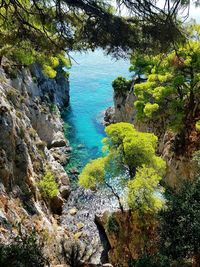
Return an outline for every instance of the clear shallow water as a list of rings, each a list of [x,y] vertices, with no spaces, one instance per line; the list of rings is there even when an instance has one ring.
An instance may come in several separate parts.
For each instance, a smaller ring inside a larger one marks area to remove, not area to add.
[[[121,75],[125,77],[130,77],[130,74],[128,70],[129,66],[129,61],[121,60],[116,61],[109,56],[105,56],[101,50],[96,50],[98,51],[80,54],[79,52],[72,55],[74,59],[79,63],[77,65],[75,62],[70,70],[70,108],[63,114],[64,121],[70,125],[67,135],[74,150],[72,157],[73,162],[73,158],[79,162],[80,167],[86,163],[91,159],[98,157],[101,153],[101,148],[102,146],[101,141],[104,136],[104,129],[101,123],[103,111],[108,107],[113,105],[113,101],[112,82],[117,76]],[[81,143],[82,147],[79,147]]]

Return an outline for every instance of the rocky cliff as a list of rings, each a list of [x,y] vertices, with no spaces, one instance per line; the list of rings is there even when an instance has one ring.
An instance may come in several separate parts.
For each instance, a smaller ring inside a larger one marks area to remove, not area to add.
[[[10,233],[17,230],[15,225],[20,223],[24,229],[35,228],[40,235],[44,237],[47,242],[46,253],[54,262],[58,248],[58,241],[66,234],[64,229],[60,227],[56,216],[61,214],[64,201],[69,196],[69,179],[63,167],[69,150],[69,145],[64,136],[63,125],[60,115],[60,110],[68,105],[69,101],[69,84],[67,79],[62,76],[62,69],[58,69],[57,76],[53,79],[46,78],[41,71],[40,67],[36,64],[28,68],[17,66],[3,57],[0,69],[0,230],[0,240],[6,242],[9,238]],[[41,194],[38,184],[44,175],[47,168],[50,169],[59,189],[59,193],[51,199],[45,199]]]
[[[157,252],[158,226],[158,222],[153,214],[142,214],[142,215],[137,212],[132,212],[127,210],[122,213],[121,211],[110,212],[108,211],[101,215],[96,217],[96,223],[102,227],[105,231],[105,235],[107,236],[110,248],[108,254],[109,258],[109,262],[113,264],[113,266],[120,266],[124,267],[135,266],[134,261],[141,257],[145,254],[152,255]]]

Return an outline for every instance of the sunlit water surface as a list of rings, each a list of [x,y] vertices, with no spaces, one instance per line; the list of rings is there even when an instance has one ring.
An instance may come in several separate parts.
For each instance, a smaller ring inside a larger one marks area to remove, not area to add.
[[[101,141],[104,136],[104,128],[101,123],[103,116],[103,111],[108,107],[113,105],[113,100],[112,81],[118,76],[130,77],[129,68],[129,60],[116,60],[106,55],[100,50],[94,52],[82,53],[76,53],[72,55],[78,64],[74,63],[70,71],[70,106],[63,116],[65,121],[70,127],[67,131],[67,136],[74,151],[72,154],[71,164],[79,165],[80,168],[86,164],[91,159],[97,158],[101,153],[102,144]]]

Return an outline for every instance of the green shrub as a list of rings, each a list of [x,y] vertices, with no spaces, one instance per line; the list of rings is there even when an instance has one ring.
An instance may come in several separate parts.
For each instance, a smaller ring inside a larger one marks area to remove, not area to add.
[[[36,139],[37,134],[35,130],[36,129],[30,128],[29,129],[29,134],[32,139]]]
[[[115,92],[121,92],[121,93],[129,91],[131,89],[131,85],[132,81],[131,80],[127,80],[123,77],[120,76],[116,78],[112,83],[113,88]]]
[[[43,69],[43,73],[48,77],[53,79],[54,78],[55,78],[57,73],[51,66],[44,64],[42,68]]]
[[[160,245],[161,253],[166,256],[176,261],[181,261],[184,259],[192,258],[192,257],[196,258],[197,262],[196,266],[200,266],[200,260],[198,255],[200,254],[200,187],[200,176],[198,173],[196,180],[190,181],[184,181],[177,192],[174,188],[167,188],[165,195],[167,207],[160,212],[160,228],[161,238]]]
[[[19,230],[19,234],[15,237],[11,238],[11,240],[8,244],[2,243],[0,243],[0,266],[3,267],[40,267],[49,266],[48,260],[43,256],[43,248],[42,250],[43,245],[38,241],[37,236],[34,230],[28,233],[23,233],[20,228]]]
[[[55,178],[53,174],[50,170],[47,170],[41,180],[38,184],[39,187],[41,192],[42,196],[48,199],[50,199],[56,196],[59,192],[58,188],[58,184],[56,183]]]
[[[37,83],[37,77],[33,76],[32,79],[34,83]]]

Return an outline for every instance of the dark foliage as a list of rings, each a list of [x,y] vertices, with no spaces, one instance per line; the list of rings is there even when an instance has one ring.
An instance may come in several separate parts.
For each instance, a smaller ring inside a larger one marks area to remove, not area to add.
[[[43,245],[38,242],[37,236],[34,230],[30,233],[26,233],[22,232],[21,228],[19,228],[19,235],[16,235],[18,236],[12,238],[10,242],[8,244],[2,243],[0,243],[0,266],[3,267],[40,267],[49,266],[48,260],[44,257],[42,252],[43,250]]]
[[[133,49],[146,49],[152,46],[154,49],[160,47],[167,48],[170,42],[175,42],[181,34],[177,20],[177,14],[181,7],[181,2],[177,0],[173,6],[173,9],[161,8],[156,7],[151,0],[118,1],[118,6],[125,5],[129,11],[129,18],[124,18],[114,15],[108,1],[89,0],[59,0],[45,1],[41,0],[19,1],[14,1],[0,0],[0,18],[2,30],[5,26],[10,28],[10,34],[5,36],[4,31],[0,32],[1,42],[11,45],[29,40],[35,50],[44,51],[48,54],[49,47],[57,52],[63,50],[67,51],[101,47],[115,55],[121,56]],[[162,45],[157,45],[160,41]]]
[[[192,257],[199,258],[200,250],[200,181],[198,178],[197,181],[193,182],[188,181],[183,184],[181,188],[177,192],[170,188],[166,191],[167,208],[160,213],[161,223],[161,253],[169,258],[173,260],[180,260]]]
[[[74,241],[64,242],[63,240],[62,245],[62,255],[66,264],[67,264],[71,267],[81,267],[85,266],[85,263],[90,261],[92,257],[96,252],[96,250],[89,252],[90,249],[86,246],[83,247],[78,241]]]
[[[129,265],[129,267],[161,267],[165,267],[170,266],[170,262],[168,258],[165,256],[158,254],[154,255],[142,255],[144,256],[137,260],[130,260]]]

